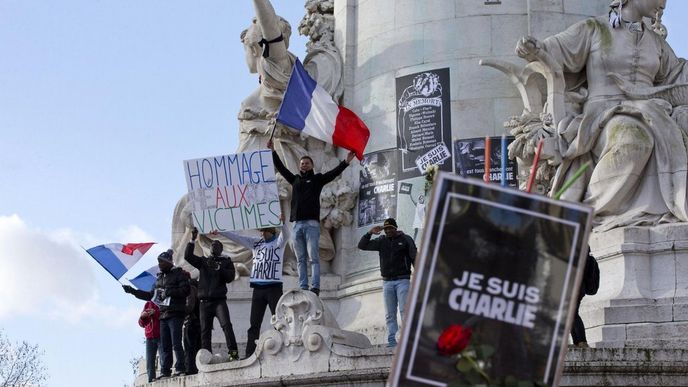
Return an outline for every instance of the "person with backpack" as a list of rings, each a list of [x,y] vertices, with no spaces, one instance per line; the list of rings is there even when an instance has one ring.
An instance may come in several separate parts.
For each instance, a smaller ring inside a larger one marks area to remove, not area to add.
[[[600,274],[599,267],[595,258],[589,252],[585,263],[583,279],[579,290],[578,295],[575,313],[575,317],[571,331],[571,335],[574,346],[580,348],[589,348],[587,341],[584,324],[579,312],[580,306],[582,299],[585,295],[592,295],[596,294],[599,288],[600,280]]]
[[[201,333],[201,348],[208,350],[212,353],[211,337],[214,318],[217,317],[224,334],[228,350],[229,361],[239,360],[237,344],[231,321],[226,298],[227,290],[227,283],[233,282],[235,275],[235,269],[231,258],[222,255],[223,246],[220,241],[214,240],[211,245],[211,255],[207,257],[194,255],[195,243],[198,236],[198,230],[194,227],[192,231],[192,237],[187,245],[184,256],[187,262],[199,270],[199,279],[198,292]]]

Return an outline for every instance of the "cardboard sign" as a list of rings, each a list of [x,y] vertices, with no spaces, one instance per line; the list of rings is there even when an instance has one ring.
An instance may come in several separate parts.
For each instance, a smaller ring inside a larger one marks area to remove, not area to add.
[[[522,382],[537,386],[556,385],[561,374],[564,356],[587,250],[587,242],[593,210],[586,206],[560,201],[453,175],[441,173],[434,185],[422,240],[422,246],[407,306],[404,327],[389,381],[390,386],[505,385]]]
[[[279,226],[281,212],[271,151],[267,149],[251,152],[189,160],[184,161],[185,175],[191,203],[193,207],[192,216],[194,225],[204,234],[214,230],[227,231]]]

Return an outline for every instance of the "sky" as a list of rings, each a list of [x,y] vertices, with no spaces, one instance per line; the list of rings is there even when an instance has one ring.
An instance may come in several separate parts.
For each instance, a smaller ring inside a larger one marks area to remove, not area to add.
[[[206,0],[199,2],[172,0],[0,0],[0,327],[11,340],[24,340],[42,347],[49,375],[48,386],[94,386],[121,386],[133,380],[129,359],[143,355],[143,330],[135,323],[143,303],[122,292],[120,285],[81,249],[112,242],[158,242],[137,267],[143,269],[154,265],[157,254],[169,247],[172,210],[186,190],[181,161],[235,152],[237,145],[237,117],[240,101],[256,87],[258,78],[247,71],[239,35],[253,17],[252,3],[245,0]],[[688,14],[688,2],[670,0],[663,19],[669,30],[669,42],[679,56],[688,57],[688,27],[680,17]],[[303,58],[305,41],[296,30],[303,13],[302,0],[272,0],[276,11],[292,23],[291,51]]]

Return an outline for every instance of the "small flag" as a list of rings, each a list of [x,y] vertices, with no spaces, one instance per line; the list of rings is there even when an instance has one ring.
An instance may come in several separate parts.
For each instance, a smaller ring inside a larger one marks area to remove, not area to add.
[[[351,111],[343,106],[339,106],[333,101],[331,96],[310,77],[299,60],[297,58],[276,120],[299,131],[328,143],[353,151],[360,161],[363,157],[363,153],[370,136],[370,131],[362,120]]]
[[[135,263],[139,261],[142,257],[155,243],[134,243],[126,244],[113,243],[96,246],[85,251],[90,255],[106,270],[116,279],[119,280]]]
[[[150,291],[153,289],[157,276],[160,271],[158,265],[155,265],[150,268],[144,271],[135,277],[129,280],[137,289],[146,291]]]

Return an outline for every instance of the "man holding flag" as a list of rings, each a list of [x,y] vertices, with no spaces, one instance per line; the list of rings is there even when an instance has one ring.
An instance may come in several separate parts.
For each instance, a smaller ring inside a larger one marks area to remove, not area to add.
[[[186,371],[184,350],[182,344],[182,326],[185,315],[186,299],[190,291],[189,274],[179,267],[173,265],[173,256],[168,250],[158,255],[158,264],[160,271],[157,276],[154,289],[150,291],[138,290],[123,284],[124,291],[133,295],[137,298],[158,303],[160,311],[161,359],[161,377],[171,377],[172,357],[173,350],[176,359],[175,364],[175,376],[184,375]]]
[[[272,150],[273,160],[276,169],[292,187],[290,221],[295,222],[294,229],[294,247],[297,258],[300,288],[308,291],[307,257],[311,257],[312,281],[312,286],[310,290],[318,296],[320,291],[320,265],[319,250],[320,228],[320,195],[324,185],[332,181],[344,171],[355,155],[352,151],[348,155],[346,161],[342,161],[337,167],[325,173],[313,173],[313,160],[308,156],[301,157],[299,174],[292,174],[283,164],[273,146],[272,140],[268,141],[267,147]]]

